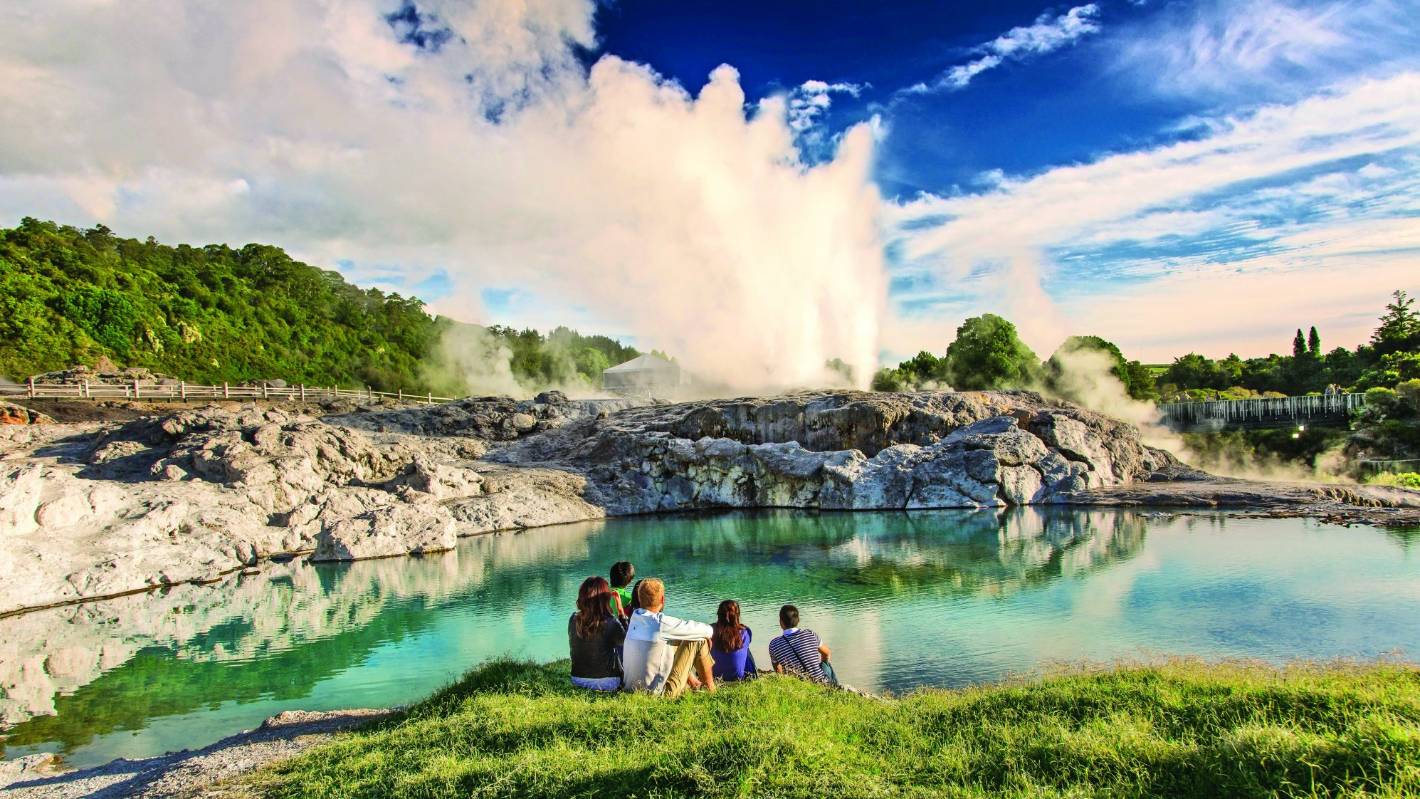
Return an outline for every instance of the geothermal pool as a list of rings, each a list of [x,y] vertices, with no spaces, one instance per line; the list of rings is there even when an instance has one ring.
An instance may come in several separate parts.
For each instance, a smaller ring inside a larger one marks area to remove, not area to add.
[[[709,621],[720,598],[739,599],[762,667],[780,603],[792,601],[832,648],[841,680],[864,689],[902,691],[921,685],[954,686],[1000,678],[1064,662],[1179,655],[1267,659],[1420,656],[1420,535],[1329,526],[1306,520],[1056,508],[1002,512],[760,513],[621,519],[466,539],[457,551],[435,556],[319,566],[297,560],[213,586],[190,586],[0,619],[0,714],[5,758],[53,750],[78,766],[205,745],[283,710],[386,706],[412,702],[488,658],[507,655],[542,660],[566,657],[566,623],[580,579],[624,558],[668,583],[668,612]]]

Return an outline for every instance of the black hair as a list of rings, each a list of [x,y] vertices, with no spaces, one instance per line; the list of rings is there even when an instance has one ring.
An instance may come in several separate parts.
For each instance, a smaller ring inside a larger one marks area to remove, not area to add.
[[[640,588],[643,581],[638,581],[632,591],[632,595],[630,603],[630,607],[624,609],[628,616],[636,609],[640,608]]]
[[[628,585],[635,576],[635,568],[633,564],[627,561],[619,561],[612,565],[610,571],[610,582],[613,588],[622,588]]]
[[[796,628],[799,623],[799,610],[793,605],[787,604],[782,606],[779,612],[779,618],[782,626],[786,629]]]

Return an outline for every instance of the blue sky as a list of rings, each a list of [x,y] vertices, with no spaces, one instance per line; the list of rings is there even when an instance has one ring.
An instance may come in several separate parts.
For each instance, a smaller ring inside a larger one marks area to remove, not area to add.
[[[602,5],[597,16],[603,51],[645,62],[685,85],[693,86],[721,62],[734,65],[750,99],[790,90],[811,79],[862,86],[858,97],[837,94],[822,124],[836,129],[880,114],[891,122],[892,130],[879,157],[876,179],[888,197],[909,197],[923,191],[940,193],[971,184],[981,173],[996,169],[1022,174],[1155,139],[1170,122],[1205,107],[1197,101],[1126,90],[1108,75],[1113,68],[1095,40],[1107,27],[1135,24],[1151,15],[1150,9],[1122,1],[1087,15],[1100,30],[1063,43],[1047,55],[1033,56],[981,73],[960,90],[913,94],[902,92],[979,57],[980,47],[1013,28],[1033,25],[1042,15],[1053,20],[1073,6],[1022,2],[977,3],[909,2],[887,4],[858,2],[678,3],[671,7],[647,0]]]
[[[828,356],[867,368],[926,349],[942,351],[964,317],[990,311],[1008,316],[1043,356],[1068,334],[1101,334],[1148,362],[1192,351],[1250,356],[1287,348],[1293,328],[1318,325],[1327,347],[1362,343],[1392,289],[1420,286],[1420,0],[1101,0],[1093,3],[771,2],[615,0],[270,0],[204,5],[162,0],[123,9],[74,0],[15,0],[0,16],[0,223],[30,214],[170,241],[271,242],[357,281],[423,297],[435,311],[471,321],[594,330],[670,351],[727,382],[810,380]]]

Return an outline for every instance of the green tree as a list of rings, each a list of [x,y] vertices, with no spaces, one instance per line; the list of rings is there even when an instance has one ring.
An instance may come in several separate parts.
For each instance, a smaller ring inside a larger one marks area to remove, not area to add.
[[[881,368],[874,375],[871,382],[871,388],[875,391],[890,392],[903,391],[906,387],[906,383],[900,370],[889,368]]]
[[[1174,384],[1183,390],[1198,389],[1222,390],[1228,387],[1227,376],[1213,361],[1200,354],[1189,353],[1175,359],[1160,378],[1161,382]]]
[[[1300,359],[1305,357],[1307,353],[1307,341],[1299,327],[1296,331],[1292,347],[1292,353],[1294,358]]]
[[[854,384],[854,370],[848,363],[836,357],[829,360],[825,363],[825,368],[829,371],[837,374],[850,386]]]
[[[1414,301],[1404,290],[1397,290],[1392,294],[1393,300],[1387,306],[1379,325],[1372,335],[1371,343],[1378,356],[1398,351],[1420,347],[1420,315],[1413,309]]]
[[[1322,358],[1321,345],[1321,340],[1316,327],[1312,326],[1309,331],[1307,344],[1308,354],[1314,358]]]
[[[899,365],[898,369],[902,372],[905,379],[919,386],[947,381],[946,366],[945,358],[939,358],[926,351],[920,351],[917,355]]]
[[[1111,373],[1124,385],[1127,394],[1134,399],[1146,400],[1158,398],[1158,393],[1153,373],[1138,361],[1128,361],[1116,344],[1097,336],[1087,335],[1068,337],[1045,364],[1045,372],[1047,383],[1057,390],[1061,390],[1063,377],[1079,353],[1096,352],[1109,360]]]
[[[107,356],[124,366],[142,366],[195,382],[216,383],[280,377],[293,383],[365,387],[388,390],[460,392],[461,383],[426,368],[440,341],[457,323],[433,318],[419,299],[350,285],[337,273],[301,263],[278,248],[263,244],[189,246],[119,238],[102,226],[84,230],[25,217],[15,229],[0,229],[0,373],[18,379]],[[495,344],[486,356],[499,359],[510,353],[515,377],[531,389],[556,381],[599,378],[604,367],[636,357],[637,351],[605,336],[584,336],[562,327],[545,337],[536,330],[478,329],[479,337]]]
[[[1033,352],[1021,341],[1014,325],[1000,316],[991,314],[967,319],[957,330],[956,338],[946,350],[946,375],[953,387],[959,390],[984,390],[1027,386],[1040,379],[1040,362]]]

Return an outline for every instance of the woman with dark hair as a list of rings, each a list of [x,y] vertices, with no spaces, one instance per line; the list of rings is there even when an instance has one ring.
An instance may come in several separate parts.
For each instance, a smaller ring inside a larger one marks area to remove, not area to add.
[[[712,627],[711,656],[714,664],[712,673],[716,680],[727,682],[742,680],[756,675],[756,666],[749,648],[752,636],[751,629],[740,623],[740,606],[736,600],[723,600],[717,608],[717,621]]]
[[[620,687],[622,673],[620,651],[625,638],[625,628],[612,609],[612,591],[606,579],[599,576],[585,578],[580,587],[577,600],[577,612],[571,615],[568,628],[571,657],[571,680],[574,686],[601,691],[617,691]]]

